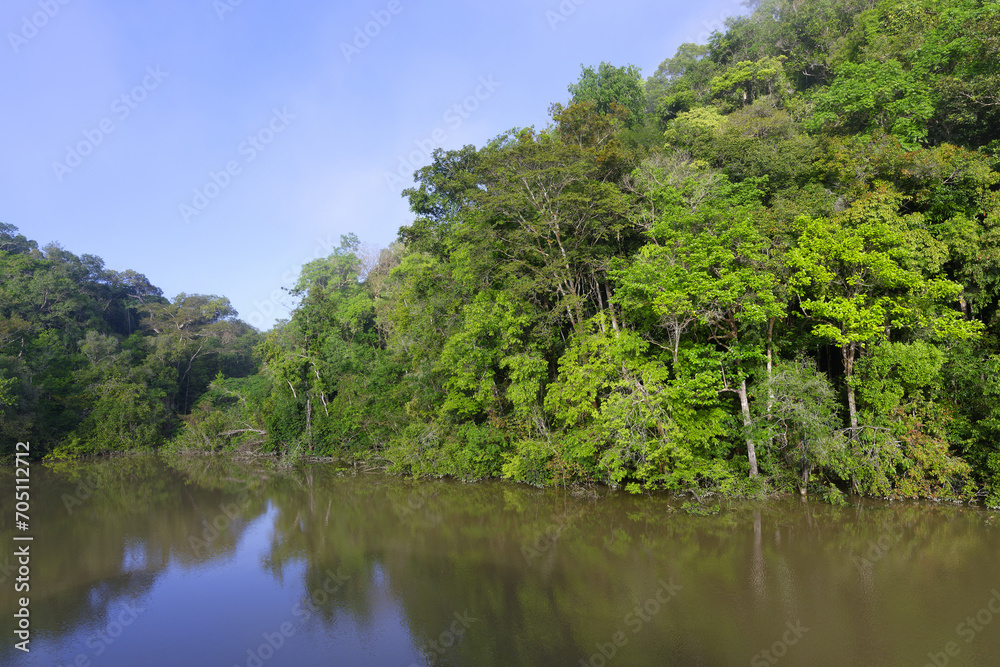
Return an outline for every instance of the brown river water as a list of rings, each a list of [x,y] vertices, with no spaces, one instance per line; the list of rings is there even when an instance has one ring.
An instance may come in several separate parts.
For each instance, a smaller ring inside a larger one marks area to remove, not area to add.
[[[0,665],[170,667],[384,666],[653,666],[1000,665],[1000,512],[930,503],[861,500],[839,508],[811,499],[736,501],[709,498],[701,509],[687,498],[534,488],[500,482],[417,481],[370,473],[339,472],[332,463],[303,464],[289,469],[202,457],[166,458],[151,455],[87,463],[32,464],[29,542],[16,541],[13,465],[0,472]],[[26,592],[17,592],[19,572],[17,549],[30,545]],[[24,608],[29,615],[29,653],[16,648]]]

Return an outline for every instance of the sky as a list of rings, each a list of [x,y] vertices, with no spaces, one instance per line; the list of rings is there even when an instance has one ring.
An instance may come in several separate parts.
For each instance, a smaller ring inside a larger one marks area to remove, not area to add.
[[[435,148],[479,147],[511,127],[547,127],[549,104],[568,101],[567,86],[578,80],[582,65],[637,65],[646,78],[684,42],[702,43],[730,17],[747,12],[739,0],[668,1],[619,0],[511,0],[501,3],[413,0],[284,0],[172,0],[168,3],[118,0],[5,0],[0,7],[0,147],[0,219],[43,246],[54,241],[72,253],[99,255],[108,269],[140,271],[170,299],[181,293],[226,295],[242,318],[263,331],[290,314],[291,300],[281,288],[292,287],[303,263],[331,254],[343,234],[354,233],[369,247],[386,247],[412,218],[402,192]]]

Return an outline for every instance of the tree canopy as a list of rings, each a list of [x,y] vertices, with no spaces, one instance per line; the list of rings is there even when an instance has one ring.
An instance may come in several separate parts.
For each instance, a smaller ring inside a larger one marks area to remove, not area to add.
[[[414,217],[389,248],[373,251],[349,233],[331,256],[308,263],[292,290],[301,300],[291,319],[261,337],[238,321],[224,297],[182,295],[169,302],[139,274],[107,271],[99,259],[36,246],[7,225],[0,229],[0,405],[8,431],[38,429],[59,441],[112,449],[173,439],[187,448],[246,446],[287,456],[309,452],[362,461],[404,474],[507,478],[536,485],[601,483],[628,488],[734,492],[775,489],[830,493],[831,486],[879,496],[1000,500],[997,369],[1000,365],[1000,103],[997,73],[1000,4],[995,0],[762,0],[703,44],[684,44],[645,81],[633,65],[584,67],[565,100],[553,102],[547,128],[512,128],[484,145],[436,151],[405,193]]]

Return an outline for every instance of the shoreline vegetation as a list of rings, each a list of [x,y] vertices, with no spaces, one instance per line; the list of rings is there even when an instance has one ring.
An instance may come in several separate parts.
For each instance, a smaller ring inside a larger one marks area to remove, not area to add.
[[[552,104],[547,128],[513,128],[483,146],[437,151],[405,192],[414,218],[389,248],[373,249],[348,233],[330,256],[306,264],[290,294],[298,301],[291,317],[264,334],[245,324],[222,296],[181,294],[169,300],[139,272],[106,270],[101,259],[28,240],[10,223],[0,227],[0,457],[20,439],[52,458],[152,449],[325,457],[414,477],[499,478],[540,486],[590,486],[712,494],[809,493],[839,504],[847,493],[884,498],[918,498],[1000,505],[1000,2],[974,0],[761,0],[702,44],[684,44],[646,80],[634,65],[583,67],[565,103]]]
[[[710,515],[720,512],[722,501],[810,500],[840,507],[861,507],[865,502],[908,503],[930,506],[947,505],[983,510],[990,516],[999,508],[982,503],[982,496],[950,497],[928,497],[876,496],[868,494],[853,494],[848,488],[844,491],[814,488],[810,493],[802,493],[800,489],[778,489],[767,477],[759,477],[751,483],[727,489],[716,487],[665,489],[644,489],[638,494],[630,493],[621,487],[592,481],[581,483],[533,485],[500,477],[490,478],[462,478],[446,474],[428,474],[416,476],[391,472],[387,464],[358,459],[348,460],[335,456],[308,454],[282,455],[257,449],[229,450],[184,449],[169,444],[161,448],[67,456],[47,455],[40,463],[62,472],[81,464],[100,464],[117,460],[131,460],[142,463],[153,457],[172,469],[188,472],[197,461],[206,461],[209,469],[218,470],[220,466],[259,467],[270,476],[274,474],[300,474],[310,466],[325,466],[334,475],[374,475],[412,482],[429,481],[448,481],[460,484],[478,484],[486,481],[545,490],[564,492],[574,497],[598,500],[617,493],[663,499],[674,504],[687,514]]]

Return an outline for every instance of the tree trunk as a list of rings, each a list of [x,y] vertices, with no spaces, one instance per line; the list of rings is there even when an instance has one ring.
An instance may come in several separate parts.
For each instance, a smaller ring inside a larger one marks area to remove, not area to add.
[[[306,422],[307,438],[309,442],[309,448],[311,452],[313,448],[311,433],[311,400],[307,394],[306,415]]]
[[[741,405],[741,409],[743,416],[743,421],[746,431],[746,439],[749,463],[750,465],[750,477],[754,478],[758,476],[758,468],[755,447],[750,431],[752,423],[749,406],[747,391],[746,379],[744,378],[739,386],[738,393]]]
[[[770,318],[768,324],[768,329],[766,351],[766,365],[768,386],[767,413],[768,417],[770,417],[774,401],[772,385],[773,375],[773,330],[775,322],[775,318]]]
[[[802,447],[801,474],[801,479],[802,483],[800,489],[800,494],[804,496],[807,494],[808,484],[810,473],[810,466],[807,459],[807,448],[806,441],[803,439],[801,447]]]
[[[611,299],[611,295],[610,290],[607,284],[605,284],[605,292],[608,298],[608,308],[610,312],[613,327],[616,333],[616,336],[620,336],[620,330],[616,315],[615,307]]]
[[[855,394],[852,382],[853,374],[853,367],[855,359],[855,348],[856,344],[850,343],[842,348],[845,373],[845,378],[847,385],[847,393],[851,432],[851,438],[853,439],[857,436],[858,422]]]
[[[850,435],[850,439],[852,442],[858,439],[858,420],[855,395],[855,392],[851,381],[853,377],[853,366],[855,358],[855,347],[853,343],[842,348],[844,361],[845,373],[847,384],[847,394],[851,428]],[[853,489],[856,493],[860,491],[859,481],[856,477],[852,477],[852,485]]]

